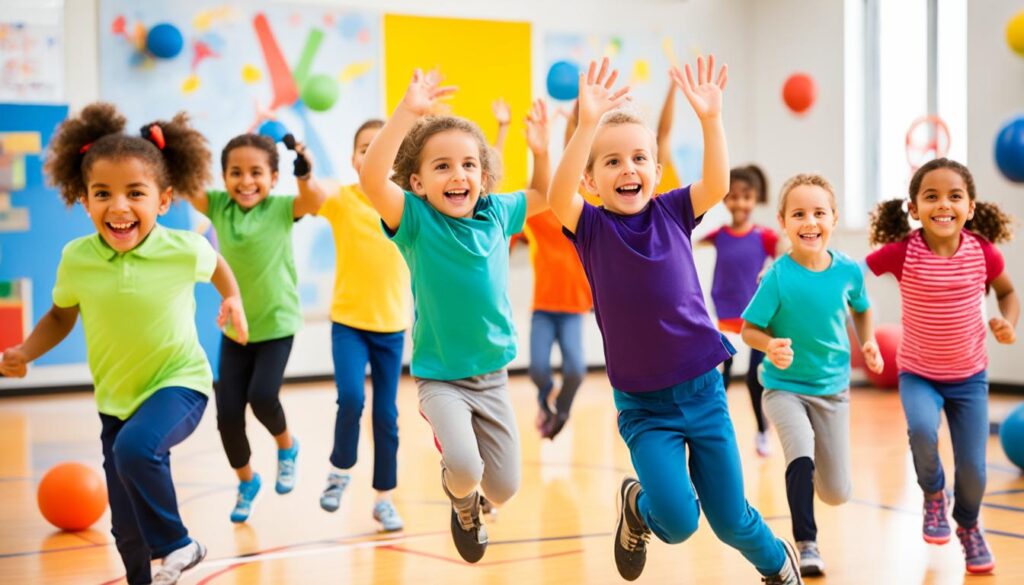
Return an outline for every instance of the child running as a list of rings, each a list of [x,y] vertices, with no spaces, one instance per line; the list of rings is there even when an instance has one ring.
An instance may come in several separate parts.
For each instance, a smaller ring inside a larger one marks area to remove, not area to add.
[[[989,289],[995,291],[1001,316],[987,321],[997,343],[1014,344],[1021,305],[996,244],[1012,239],[1012,219],[993,204],[977,201],[976,186],[968,168],[953,160],[942,158],[927,162],[914,173],[909,185],[909,200],[892,200],[880,204],[872,215],[871,242],[883,246],[867,257],[867,265],[875,275],[890,273],[898,279],[901,293],[903,335],[897,350],[900,396],[908,426],[909,440],[919,486],[924,492],[923,539],[930,544],[946,544],[952,535],[947,518],[949,503],[944,472],[938,452],[938,430],[942,411],[946,414],[955,460],[954,504],[952,514],[969,573],[980,574],[993,572],[996,563],[979,526],[979,513],[986,483],[986,450],[989,432],[987,360],[983,300]],[[903,205],[922,227],[912,231]]]
[[[384,227],[403,255],[410,269],[416,317],[413,328],[412,373],[418,385],[420,411],[431,426],[442,457],[442,486],[452,502],[451,531],[458,552],[468,563],[482,559],[488,540],[481,519],[479,486],[493,505],[501,505],[516,493],[520,480],[519,442],[514,414],[508,395],[506,366],[517,353],[508,290],[509,238],[521,230],[526,218],[546,209],[545,193],[548,181],[547,144],[529,144],[536,157],[530,189],[506,195],[489,194],[498,181],[497,155],[489,148],[475,123],[454,116],[425,116],[456,89],[439,85],[439,74],[416,71],[401,103],[370,145],[360,173],[360,185],[381,217]],[[541,106],[535,102],[527,124],[541,124]],[[529,134],[547,138],[546,129]]]
[[[365,401],[366,366],[369,362],[373,389],[372,418],[374,454],[372,487],[377,493],[372,515],[386,533],[401,530],[404,524],[390,497],[397,484],[398,414],[396,400],[401,372],[405,330],[411,322],[411,296],[409,270],[398,249],[381,230],[380,217],[357,183],[339,188],[329,195],[317,213],[331,224],[336,252],[334,296],[331,309],[332,349],[337,396],[337,412],[327,485],[320,497],[321,508],[332,513],[339,508],[342,495],[352,479],[350,473],[357,460],[361,417]],[[385,123],[381,120],[368,120],[359,127],[354,137],[352,165],[358,174],[361,169],[369,146]]]
[[[696,531],[701,506],[718,537],[741,552],[771,584],[802,584],[793,547],[774,536],[757,512],[745,501],[742,470],[718,365],[732,354],[732,349],[715,328],[705,307],[693,258],[690,235],[703,214],[720,201],[728,190],[728,157],[721,115],[723,90],[728,77],[724,66],[714,79],[714,57],[699,58],[696,84],[687,65],[685,78],[675,67],[671,73],[702,123],[705,150],[702,180],[652,199],[652,193],[660,177],[654,134],[629,113],[611,111],[627,99],[628,88],[613,90],[617,72],[610,71],[607,58],[580,76],[579,123],[556,171],[549,195],[550,205],[578,250],[593,291],[598,323],[602,331],[608,374],[614,390],[619,430],[630,451],[639,479],[625,478],[618,492],[619,513],[614,545],[615,562],[621,577],[634,581],[643,571],[650,532],[669,544],[683,542]],[[600,196],[604,207],[590,206],[576,191],[582,174],[588,190]]]
[[[765,412],[777,430],[786,459],[786,491],[803,577],[823,575],[825,566],[818,549],[814,507],[815,490],[824,502],[836,506],[849,500],[852,489],[849,418],[850,348],[846,325],[849,306],[868,369],[881,373],[883,362],[874,336],[869,304],[860,267],[846,255],[828,248],[829,238],[839,219],[832,185],[820,175],[799,174],[787,181],[781,191],[778,215],[780,225],[791,245],[791,251],[773,264],[762,279],[749,305],[743,312],[742,338],[754,350],[767,353],[768,360],[760,366],[765,389],[763,399]]]
[[[758,286],[758,280],[766,263],[775,258],[779,235],[769,228],[754,224],[751,215],[756,204],[763,201],[765,181],[763,172],[755,165],[734,168],[730,173],[730,188],[724,199],[725,206],[732,216],[732,224],[720,227],[700,241],[716,248],[716,258],[711,295],[718,321],[719,331],[740,334],[743,323],[742,314]],[[763,457],[770,455],[770,444],[762,404],[763,388],[758,378],[758,368],[765,354],[757,349],[751,349],[746,381],[757,426],[755,445],[757,453]],[[730,382],[733,357],[723,362],[723,377],[727,388]]]
[[[212,375],[195,326],[194,283],[212,281],[223,298],[217,324],[232,326],[240,343],[246,343],[247,327],[237,284],[228,265],[199,233],[163,228],[155,220],[169,209],[174,193],[190,193],[209,179],[210,152],[202,135],[190,127],[185,114],[143,126],[141,136],[124,134],[125,120],[111,104],[88,105],[78,116],[64,121],[53,138],[44,170],[69,206],[81,201],[98,233],[73,240],[63,250],[53,291],[53,305],[23,344],[4,351],[0,372],[7,376],[25,376],[27,363],[47,353],[70,333],[81,313],[102,430],[101,438],[113,536],[130,584],[171,584],[206,556],[206,548],[191,538],[180,517],[170,466],[170,449],[187,438],[198,425],[212,390]],[[164,559],[156,575],[151,574],[151,559]]]
[[[225,190],[195,191],[189,197],[192,207],[209,218],[215,228],[222,253],[237,275],[250,327],[248,345],[239,343],[228,329],[222,337],[219,364],[219,380],[216,390],[218,428],[227,457],[239,480],[236,503],[230,515],[232,523],[247,522],[262,484],[261,476],[252,470],[250,445],[246,433],[246,405],[250,405],[255,416],[274,438],[278,448],[278,465],[275,490],[279,495],[289,493],[295,486],[298,442],[289,430],[279,396],[285,370],[295,334],[303,325],[292,247],[292,228],[296,220],[319,209],[325,195],[312,178],[312,166],[301,143],[295,145],[297,156],[293,167],[298,186],[298,196],[268,196],[278,179],[278,151],[273,139],[255,134],[243,134],[230,139],[220,155]]]

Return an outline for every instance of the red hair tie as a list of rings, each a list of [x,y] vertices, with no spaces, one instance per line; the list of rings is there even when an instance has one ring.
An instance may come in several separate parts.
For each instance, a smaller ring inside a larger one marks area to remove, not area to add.
[[[94,143],[86,143],[80,148],[79,153],[82,154],[86,154],[89,149],[92,145]]]
[[[144,136],[156,145],[158,149],[163,150],[165,146],[165,138],[161,127],[157,124],[153,124],[148,127],[148,136]]]

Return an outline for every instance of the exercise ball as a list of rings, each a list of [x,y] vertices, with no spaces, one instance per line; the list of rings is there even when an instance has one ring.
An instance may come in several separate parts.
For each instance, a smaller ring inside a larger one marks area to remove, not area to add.
[[[1024,11],[1019,12],[1008,22],[1006,30],[1006,39],[1009,46],[1013,51],[1020,55],[1024,56]]]
[[[1000,439],[1003,449],[1010,461],[1023,470],[1024,470],[1024,402],[1015,408],[1006,418],[1000,426]]]
[[[997,166],[1006,179],[1012,182],[1019,183],[1024,182],[1024,117],[1018,116],[1006,123],[1000,130],[996,138],[994,151]]]
[[[149,52],[156,57],[166,59],[170,59],[176,57],[182,50],[184,43],[183,35],[177,27],[168,23],[160,23],[150,29],[146,37],[146,47]]]
[[[303,85],[300,96],[303,102],[309,109],[316,111],[325,111],[331,108],[337,100],[339,94],[338,85],[334,78],[328,75],[322,74],[310,76]]]
[[[46,520],[56,527],[66,531],[79,531],[87,529],[102,516],[107,506],[107,491],[103,478],[93,469],[83,464],[74,462],[65,462],[55,466],[46,473],[39,484],[37,492],[37,500],[40,511]]]
[[[893,324],[883,324],[876,327],[875,336],[884,365],[881,373],[875,373],[870,370],[866,370],[867,377],[873,385],[879,388],[897,388],[899,379],[896,358],[897,351],[902,335],[901,326]]]
[[[566,61],[558,61],[551,66],[546,79],[547,91],[552,98],[559,100],[573,100],[578,97],[579,81],[579,68],[576,64]]]
[[[258,126],[257,134],[268,137],[277,142],[281,142],[288,131],[285,125],[278,121],[274,120],[266,120]]]
[[[801,114],[805,112],[814,104],[817,94],[817,87],[813,78],[806,74],[802,73],[797,73],[790,76],[785,82],[782,96],[785,103],[794,113]]]

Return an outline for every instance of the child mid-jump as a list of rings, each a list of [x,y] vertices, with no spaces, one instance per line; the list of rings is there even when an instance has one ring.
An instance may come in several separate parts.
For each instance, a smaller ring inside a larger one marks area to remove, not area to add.
[[[835,506],[849,500],[852,489],[852,469],[850,453],[849,408],[850,347],[846,324],[849,307],[868,369],[880,373],[883,363],[874,337],[869,303],[860,266],[845,255],[827,247],[838,218],[833,188],[825,178],[814,174],[800,174],[787,181],[780,194],[778,220],[790,243],[791,251],[773,264],[762,279],[748,307],[743,312],[742,338],[753,350],[768,353],[760,370],[766,390],[763,397],[764,409],[780,437],[786,459],[786,489],[803,577],[824,574],[824,564],[817,546],[817,529],[814,517],[814,491],[827,503]]]
[[[207,549],[190,537],[180,517],[170,466],[170,449],[188,437],[199,423],[212,390],[212,373],[195,328],[194,283],[212,281],[223,298],[218,321],[221,326],[231,323],[240,343],[246,343],[247,328],[237,285],[227,262],[197,233],[160,227],[155,220],[169,209],[174,193],[185,194],[200,188],[209,177],[210,154],[203,136],[189,126],[185,114],[143,126],[141,136],[124,134],[125,120],[111,104],[92,104],[60,126],[51,143],[45,170],[69,206],[81,201],[98,233],[73,240],[64,247],[53,292],[53,305],[23,344],[4,351],[0,372],[7,376],[25,376],[27,363],[38,358],[67,337],[81,313],[102,428],[101,437],[113,535],[130,584],[176,584],[182,572],[200,563]],[[151,576],[151,559],[164,559],[161,568]]]
[[[987,321],[997,343],[1014,344],[1021,305],[996,244],[1012,239],[1012,220],[994,204],[977,201],[976,186],[968,168],[944,157],[925,164],[916,171],[909,184],[909,200],[893,200],[879,204],[872,217],[871,242],[883,246],[867,257],[867,266],[877,275],[891,273],[898,279],[901,292],[903,335],[897,351],[900,395],[908,425],[909,439],[919,486],[924,492],[923,539],[935,545],[948,542],[952,534],[947,518],[949,504],[945,476],[937,448],[940,414],[945,411],[955,456],[954,517],[968,573],[989,573],[996,563],[979,527],[979,513],[986,482],[986,448],[989,434],[987,360],[983,299],[989,289],[995,291],[1001,315]],[[921,227],[912,231],[904,205]]]
[[[292,247],[292,229],[297,219],[317,211],[325,195],[312,178],[312,167],[301,142],[295,145],[297,156],[294,167],[299,196],[269,196],[278,178],[278,150],[272,138],[254,134],[242,134],[231,139],[220,154],[225,190],[199,190],[190,194],[189,200],[196,210],[208,216],[216,230],[220,249],[237,276],[250,328],[248,344],[240,344],[229,330],[222,336],[216,397],[218,428],[227,457],[239,480],[236,503],[230,515],[231,522],[246,522],[262,483],[261,477],[250,465],[251,451],[246,432],[246,405],[251,406],[256,417],[273,436],[278,448],[278,465],[275,489],[281,495],[294,489],[298,443],[288,428],[279,396],[295,333],[301,328],[302,319]]]
[[[771,584],[801,584],[795,550],[776,537],[744,497],[741,464],[718,367],[733,351],[716,329],[705,307],[692,252],[691,233],[703,214],[720,201],[728,190],[728,157],[721,115],[723,90],[727,77],[724,66],[714,81],[714,57],[698,59],[698,82],[694,82],[688,65],[685,77],[675,68],[672,75],[701,121],[705,148],[702,180],[652,199],[660,175],[654,134],[634,116],[623,112],[608,113],[625,101],[628,88],[613,90],[617,72],[610,72],[607,57],[598,71],[594,62],[579,80],[579,124],[562,157],[550,188],[549,203],[577,247],[593,291],[597,320],[603,334],[606,362],[618,415],[618,428],[630,451],[639,479],[625,478],[618,492],[619,514],[613,552],[620,575],[629,581],[639,577],[644,567],[650,531],[669,544],[683,542],[695,532],[702,507],[717,536],[740,551]],[[603,207],[590,206],[576,191],[582,174],[588,190],[599,194]]]
[[[528,133],[543,139],[543,144],[529,140],[537,162],[530,189],[506,195],[489,194],[497,182],[497,156],[487,145],[480,129],[473,123],[455,116],[425,116],[456,88],[439,86],[438,74],[416,71],[401,103],[368,148],[360,175],[360,184],[410,268],[416,313],[411,370],[417,381],[421,413],[431,425],[442,456],[442,484],[452,503],[451,532],[461,558],[474,563],[484,556],[488,537],[481,523],[479,485],[490,502],[500,506],[517,492],[520,479],[519,443],[514,414],[508,395],[506,366],[517,352],[508,291],[509,238],[522,229],[526,217],[546,209],[547,130]],[[527,124],[542,124],[539,104],[535,103]]]

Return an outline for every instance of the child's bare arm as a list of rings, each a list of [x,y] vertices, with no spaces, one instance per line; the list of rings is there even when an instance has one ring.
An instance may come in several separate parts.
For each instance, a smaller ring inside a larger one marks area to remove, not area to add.
[[[49,311],[42,317],[28,337],[23,343],[5,350],[0,358],[0,374],[9,377],[24,377],[27,372],[27,364],[41,356],[61,342],[73,330],[80,309],[76,306],[64,308],[53,305]]]
[[[702,57],[698,57],[698,78],[695,84],[689,64],[685,65],[685,76],[676,66],[669,71],[674,81],[681,89],[700,120],[704,141],[703,176],[691,186],[691,194],[695,216],[701,216],[724,198],[729,188],[729,161],[724,128],[721,117],[723,91],[727,82],[727,66],[722,66],[714,82],[714,56],[710,55],[706,67]]]

